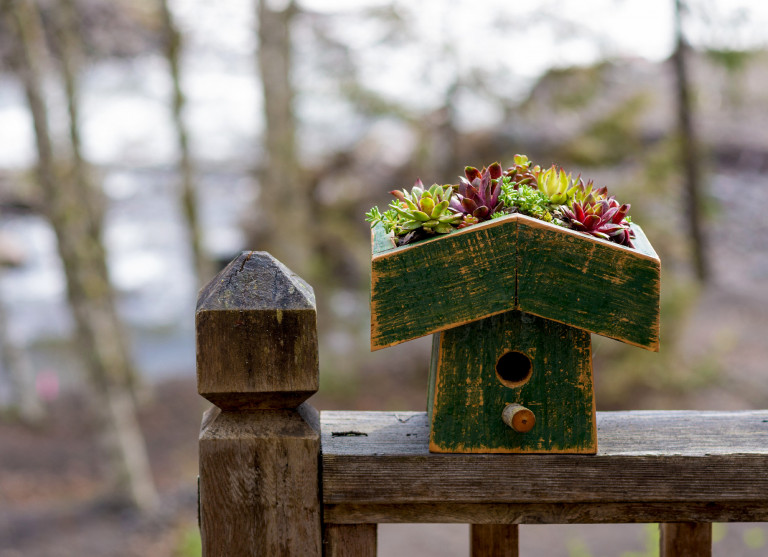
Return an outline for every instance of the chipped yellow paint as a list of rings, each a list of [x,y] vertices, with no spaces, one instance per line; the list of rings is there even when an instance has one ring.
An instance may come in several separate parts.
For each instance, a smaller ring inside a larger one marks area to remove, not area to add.
[[[591,454],[596,451],[596,437],[589,334],[514,311],[438,334],[439,341],[430,371],[431,428],[430,433],[430,450],[437,452],[525,453],[570,453]],[[521,352],[530,358],[533,371],[528,382],[518,386],[507,387],[498,380],[494,365],[500,355],[511,350]],[[532,410],[538,419],[533,431],[523,434],[511,431],[502,421],[501,416],[504,406],[514,401]]]
[[[397,253],[442,240],[448,237],[453,237],[470,234],[475,234],[482,231],[512,222],[516,222],[521,215],[516,214],[490,220],[476,225],[456,230],[448,234],[438,235],[431,239],[423,240],[413,244],[408,244],[404,246],[395,246],[393,240],[393,248],[385,251],[381,251],[372,255],[372,260],[377,260],[381,258],[391,257]],[[375,245],[374,234],[372,231],[372,249]],[[472,249],[471,246],[466,249]]]
[[[575,234],[550,234],[552,225],[544,226],[537,222],[519,221],[518,307],[523,311],[654,351],[658,351],[660,262],[638,227],[636,234],[643,239],[637,244],[646,251],[630,249],[598,238],[585,243]]]
[[[436,238],[382,252],[372,257],[371,302],[371,349],[375,350],[476,320],[478,312],[482,317],[513,309],[515,303],[516,259],[516,219],[503,218],[472,227],[471,234],[465,229]],[[379,226],[374,229],[373,246],[381,245],[374,234],[385,234]]]
[[[520,220],[530,227],[549,230],[555,233],[578,238],[585,241],[594,244],[590,249],[594,249],[594,245],[600,245],[622,252],[630,253],[634,257],[639,257],[658,262],[659,260],[658,256],[640,227],[634,223],[630,226],[636,235],[635,248],[628,247],[581,232],[556,225],[523,215],[516,215]]]

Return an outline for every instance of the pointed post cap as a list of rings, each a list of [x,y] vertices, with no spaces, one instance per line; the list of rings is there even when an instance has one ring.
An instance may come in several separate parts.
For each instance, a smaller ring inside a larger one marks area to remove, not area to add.
[[[306,282],[266,252],[243,252],[199,292],[196,313],[197,382],[199,394],[224,410],[235,409],[295,408],[317,391],[319,381],[315,299],[313,290]]]

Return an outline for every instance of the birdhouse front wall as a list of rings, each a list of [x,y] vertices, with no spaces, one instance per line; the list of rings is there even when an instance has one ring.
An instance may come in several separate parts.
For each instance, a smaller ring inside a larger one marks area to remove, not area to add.
[[[431,421],[430,450],[434,452],[473,453],[595,453],[597,448],[591,357],[591,341],[589,332],[517,311],[511,311],[435,334],[428,400]],[[502,420],[502,413],[508,404],[520,404],[534,413],[535,425],[526,434],[515,431]],[[512,354],[518,359],[529,358],[531,372],[525,377],[511,377],[522,381],[504,381],[504,370],[498,370],[499,360],[506,354]]]

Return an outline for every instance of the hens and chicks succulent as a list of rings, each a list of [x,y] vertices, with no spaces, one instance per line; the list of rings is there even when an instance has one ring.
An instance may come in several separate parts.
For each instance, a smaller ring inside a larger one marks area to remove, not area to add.
[[[427,189],[418,179],[411,190],[396,190],[389,192],[396,197],[384,213],[375,206],[365,215],[372,227],[381,222],[387,233],[393,233],[399,246],[509,214],[520,213],[632,248],[634,233],[630,227],[629,204],[620,205],[604,188],[595,189],[591,181],[585,184],[580,177],[573,178],[562,169],[555,166],[545,170],[531,162],[525,155],[515,155],[513,165],[506,170],[497,162],[482,170],[469,166],[465,167],[465,174],[457,185],[434,185]]]

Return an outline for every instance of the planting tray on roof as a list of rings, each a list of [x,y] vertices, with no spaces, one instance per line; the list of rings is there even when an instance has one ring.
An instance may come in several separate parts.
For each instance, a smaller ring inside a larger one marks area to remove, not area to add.
[[[630,248],[520,214],[513,214],[398,248],[380,224],[372,230],[371,349],[376,350],[511,310],[518,310],[652,350],[658,350],[660,261],[640,227],[633,224],[635,248]]]

